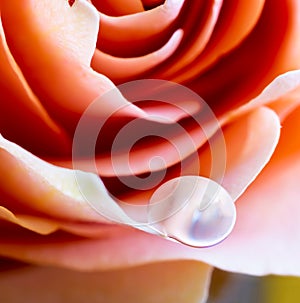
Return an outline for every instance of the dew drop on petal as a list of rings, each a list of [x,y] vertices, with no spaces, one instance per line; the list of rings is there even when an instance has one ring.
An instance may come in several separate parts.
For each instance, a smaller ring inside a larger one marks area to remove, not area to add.
[[[214,245],[225,239],[231,232],[235,223],[236,217],[236,211],[233,199],[221,185],[207,178],[196,176],[183,176],[169,181],[165,183],[155,191],[150,201],[148,208],[148,216],[149,224],[153,226],[159,233],[170,239],[175,240],[186,245],[194,247],[206,247]]]

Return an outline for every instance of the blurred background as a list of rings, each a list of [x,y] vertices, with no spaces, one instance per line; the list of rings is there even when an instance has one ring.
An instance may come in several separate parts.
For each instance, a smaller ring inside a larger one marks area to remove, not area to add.
[[[300,278],[294,277],[271,276],[261,277],[256,277],[245,275],[229,273],[218,270],[215,270],[213,275],[210,296],[207,303],[295,303],[300,302]]]

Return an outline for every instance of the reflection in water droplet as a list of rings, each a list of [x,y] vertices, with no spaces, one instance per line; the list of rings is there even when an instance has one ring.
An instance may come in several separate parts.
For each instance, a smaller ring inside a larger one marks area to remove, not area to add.
[[[207,178],[195,176],[186,176],[174,179],[162,185],[152,196],[148,209],[148,215],[149,223],[156,229],[165,236],[187,245],[195,247],[205,247],[214,245],[220,242],[226,238],[232,230],[236,219],[236,211],[234,202],[225,189],[217,183]]]

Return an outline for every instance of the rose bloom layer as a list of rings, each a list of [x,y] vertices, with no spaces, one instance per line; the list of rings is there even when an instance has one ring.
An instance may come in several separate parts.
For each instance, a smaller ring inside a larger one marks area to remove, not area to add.
[[[299,160],[300,98],[300,2],[296,0],[213,0],[166,0],[96,1],[76,0],[0,0],[1,21],[0,68],[0,255],[2,259],[0,278],[0,298],[7,302],[21,302],[25,294],[31,302],[51,302],[68,298],[68,302],[82,302],[83,298],[98,302],[123,302],[124,296],[131,302],[198,302],[206,300],[212,268],[254,275],[276,274],[300,276],[299,252],[300,248]],[[214,246],[203,248],[190,247],[109,219],[94,209],[81,192],[76,181],[72,156],[73,139],[80,120],[96,99],[101,101],[88,115],[89,121],[103,124],[95,148],[95,166],[90,171],[90,160],[83,157],[76,160],[76,168],[81,167],[85,187],[92,186],[95,178],[102,181],[98,190],[104,205],[114,197],[132,205],[147,205],[154,191],[167,181],[189,175],[203,176],[219,182],[236,202],[237,220],[234,229],[225,240]],[[149,87],[142,85],[146,79],[164,80],[175,87],[169,102],[144,101],[143,97]],[[121,180],[133,181],[136,176],[146,180],[151,171],[147,162],[156,155],[165,160],[156,167],[156,172],[164,171],[165,175],[159,184],[143,188],[132,188]],[[114,151],[119,157],[115,169],[111,151],[115,139],[132,121],[138,121],[139,142],[132,147],[124,137]],[[176,84],[188,89],[203,99],[218,123],[212,123],[196,99],[176,96]],[[119,85],[133,83],[132,96],[119,93]],[[225,151],[216,147],[220,137],[224,141]],[[19,268],[17,260],[32,265]],[[11,285],[17,285],[21,292],[16,293]],[[202,117],[201,124],[194,122],[197,116]],[[187,146],[183,155],[176,151]],[[126,161],[130,149],[130,167]],[[188,139],[192,141],[193,148],[189,149]],[[226,166],[219,165],[225,158]],[[156,136],[149,138],[154,129]],[[185,132],[182,137],[178,127]]]

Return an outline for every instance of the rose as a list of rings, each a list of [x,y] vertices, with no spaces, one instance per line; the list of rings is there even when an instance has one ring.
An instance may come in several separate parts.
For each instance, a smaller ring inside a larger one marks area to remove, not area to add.
[[[237,4],[215,3],[213,7],[202,5],[203,21],[197,33],[192,33],[194,16],[188,18],[187,10],[198,12],[197,2],[185,4],[176,20],[176,4],[168,4],[171,9],[161,10],[167,22],[154,33],[143,29],[137,42],[132,42],[136,37],[128,29],[121,35],[110,35],[111,18],[103,16],[103,30],[100,34],[99,48],[118,56],[121,49],[126,57],[147,54],[152,47],[158,48],[175,31],[170,43],[158,53],[134,59],[121,59],[96,52],[92,64],[95,69],[108,76],[116,83],[142,78],[159,78],[180,82],[197,92],[215,112],[224,128],[228,164],[222,184],[233,196],[238,196],[255,177],[268,160],[277,142],[279,127],[278,120],[272,109],[283,119],[297,106],[297,72],[289,73],[278,78],[262,93],[254,99],[276,76],[299,67],[297,42],[297,1],[267,3]],[[275,156],[263,173],[237,203],[238,216],[237,227],[227,240],[215,247],[201,250],[188,248],[124,227],[91,223],[97,221],[98,215],[87,205],[73,205],[77,198],[68,175],[69,171],[51,168],[12,144],[2,140],[1,163],[1,196],[3,200],[2,217],[6,224],[1,246],[1,255],[39,264],[47,264],[92,270],[125,267],[149,262],[177,259],[198,259],[227,270],[260,274],[268,272],[298,274],[298,268],[294,264],[297,248],[288,231],[296,222],[294,185],[287,177],[294,178],[298,166],[288,165],[297,146],[287,144],[291,129],[297,121],[297,110],[284,123],[282,138],[285,148],[278,147]],[[70,157],[71,139],[77,123],[86,108],[97,96],[115,87],[108,79],[91,71],[88,66],[93,53],[98,20],[92,8],[83,1],[77,1],[70,7],[63,1],[27,2],[1,1],[1,13],[5,37],[2,48],[1,123],[1,131],[3,135],[41,157],[66,166],[58,157]],[[274,183],[273,187],[288,195],[290,206],[295,208],[292,219],[288,207],[282,211],[279,196],[268,190],[268,184]],[[277,250],[282,242],[292,248],[284,251],[290,255],[283,264],[277,260],[283,256],[272,252],[275,244]],[[207,175],[209,151],[204,145],[200,154],[202,175]],[[156,8],[152,12],[128,17],[128,24],[137,29],[133,19],[148,15],[156,17]],[[141,112],[134,105],[120,115],[140,116]],[[103,119],[115,111],[117,106],[99,112]],[[273,232],[282,235],[272,246],[268,241]],[[282,166],[287,176],[270,179]],[[235,147],[233,143],[241,141],[240,136],[247,140],[247,145]],[[284,229],[278,222],[280,216],[289,220]],[[52,233],[57,229],[64,230],[68,234]],[[261,64],[253,70],[253,60]],[[209,272],[203,265],[203,276]],[[264,208],[257,204],[264,199]],[[90,256],[82,261],[82,254]],[[236,33],[234,24],[240,24]],[[269,203],[277,202],[273,209]],[[232,27],[226,26],[227,22],[232,22]],[[141,198],[136,193],[132,199]],[[14,27],[16,20],[21,27]],[[242,75],[247,78],[241,84]],[[163,113],[171,113],[172,107]],[[183,33],[175,30],[182,27]],[[85,236],[79,238],[70,234]],[[272,29],[266,24],[274,24]],[[157,112],[164,108],[154,108]],[[25,35],[20,35],[21,28]]]

